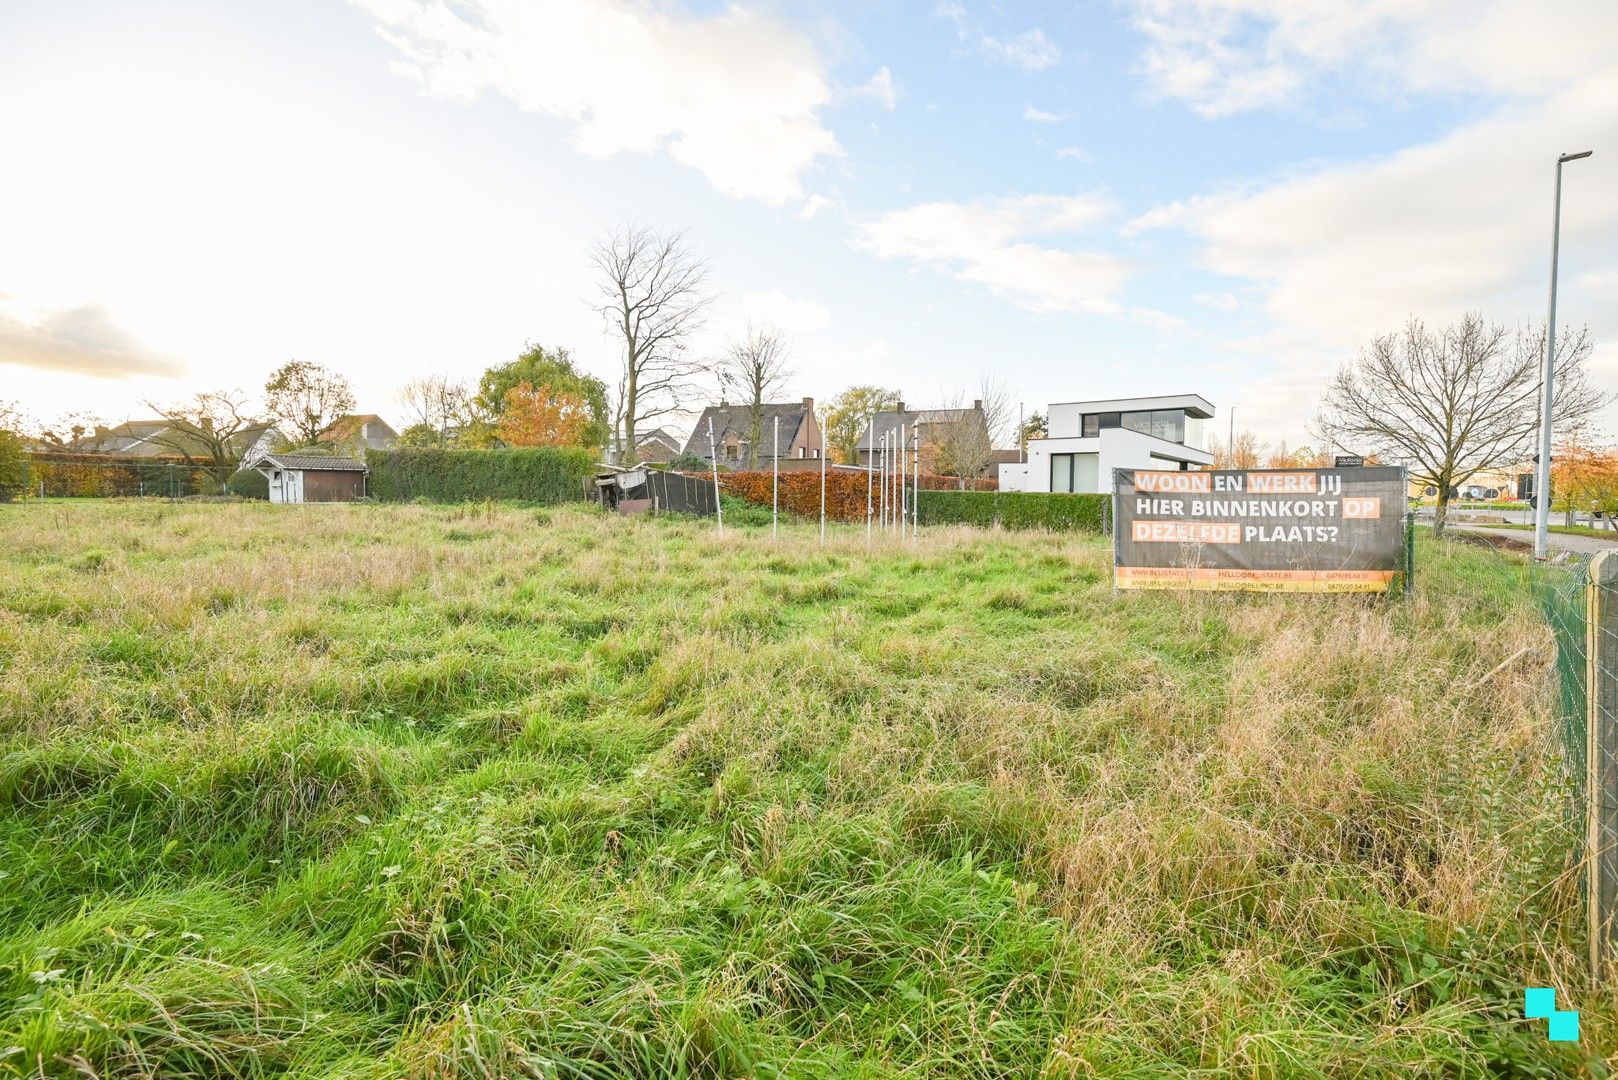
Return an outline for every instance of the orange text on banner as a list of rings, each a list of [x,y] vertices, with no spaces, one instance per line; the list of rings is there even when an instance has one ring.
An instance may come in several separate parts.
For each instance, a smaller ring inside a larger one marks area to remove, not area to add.
[[[1134,472],[1134,487],[1138,492],[1205,493],[1211,492],[1211,474],[1203,472],[1152,471],[1138,470]]]
[[[1343,497],[1342,502],[1342,518],[1347,519],[1371,519],[1380,517],[1380,497]]]
[[[1132,540],[1147,542],[1236,544],[1241,542],[1242,527],[1239,523],[1181,521],[1132,521]]]
[[[1317,474],[1300,472],[1250,472],[1246,476],[1247,491],[1251,494],[1270,494],[1313,493],[1317,491]]]

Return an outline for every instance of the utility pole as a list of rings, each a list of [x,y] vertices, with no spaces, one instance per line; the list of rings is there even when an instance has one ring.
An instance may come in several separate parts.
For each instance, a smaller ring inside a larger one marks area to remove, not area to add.
[[[1543,561],[1548,557],[1548,531],[1551,475],[1554,351],[1556,323],[1557,274],[1559,250],[1559,224],[1563,165],[1568,162],[1589,157],[1593,151],[1559,155],[1556,164],[1555,191],[1553,209],[1553,234],[1547,330],[1542,372],[1539,452],[1535,478],[1535,522],[1533,555],[1536,560]]]

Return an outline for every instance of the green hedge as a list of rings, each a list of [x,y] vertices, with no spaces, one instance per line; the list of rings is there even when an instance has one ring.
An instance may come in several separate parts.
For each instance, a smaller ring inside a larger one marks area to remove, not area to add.
[[[1103,532],[1110,495],[1076,493],[937,491],[920,491],[918,510],[922,524],[963,524],[986,527],[997,524],[1008,529],[1035,529],[1068,530],[1098,533]]]
[[[572,448],[542,448],[475,450],[415,448],[367,452],[368,495],[381,501],[404,501],[416,499],[439,502],[456,502],[480,500],[514,500],[544,504],[580,501],[586,496],[584,483],[593,473],[594,460],[590,451]]]
[[[8,501],[21,498],[30,491],[32,484],[29,455],[25,451],[21,438],[10,431],[0,429],[0,501]]]
[[[233,474],[227,482],[227,486],[230,492],[242,498],[262,500],[269,500],[269,485],[268,478],[256,469],[242,469]]]

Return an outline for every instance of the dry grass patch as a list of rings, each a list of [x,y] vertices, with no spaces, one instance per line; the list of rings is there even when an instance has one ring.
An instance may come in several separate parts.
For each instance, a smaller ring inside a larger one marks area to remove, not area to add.
[[[1103,542],[1082,536],[934,528],[917,543],[866,542],[863,528],[758,528],[508,507],[85,503],[0,508],[0,1076],[332,1076],[1386,1077],[1598,1074],[1597,1055],[1618,1049],[1618,1002],[1583,985],[1571,791],[1553,735],[1548,635],[1512,564],[1480,550],[1425,546],[1415,599],[1114,594]],[[1518,1016],[1524,985],[1558,985],[1582,1011],[1584,1042],[1554,1046]]]

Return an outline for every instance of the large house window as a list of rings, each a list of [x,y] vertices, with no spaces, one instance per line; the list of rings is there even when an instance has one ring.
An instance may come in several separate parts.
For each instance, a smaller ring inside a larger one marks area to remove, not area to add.
[[[1120,425],[1127,430],[1131,430],[1170,442],[1183,443],[1185,439],[1185,416],[1183,410],[1158,410],[1123,413]]]
[[[1051,459],[1051,481],[1050,492],[1074,492],[1074,454],[1052,454]]]
[[[1083,414],[1081,421],[1081,437],[1092,438],[1099,436],[1099,430],[1117,429],[1120,425],[1120,413]]]

